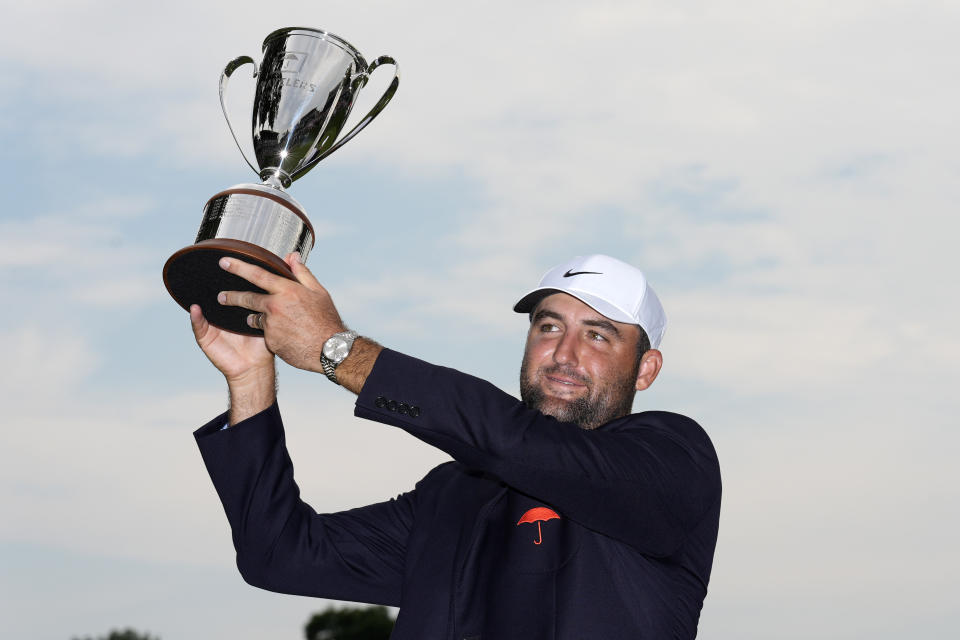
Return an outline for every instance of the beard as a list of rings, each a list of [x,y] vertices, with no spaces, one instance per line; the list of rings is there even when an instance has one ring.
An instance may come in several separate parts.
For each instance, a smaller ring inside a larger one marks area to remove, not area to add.
[[[630,414],[636,390],[635,385],[639,369],[639,360],[633,369],[613,379],[603,378],[596,385],[593,379],[573,372],[558,364],[537,370],[537,379],[543,379],[545,375],[560,374],[587,386],[587,394],[571,400],[566,400],[546,394],[540,385],[531,378],[526,356],[520,370],[520,388],[521,398],[527,406],[564,422],[574,423],[584,429],[592,430],[612,420]]]

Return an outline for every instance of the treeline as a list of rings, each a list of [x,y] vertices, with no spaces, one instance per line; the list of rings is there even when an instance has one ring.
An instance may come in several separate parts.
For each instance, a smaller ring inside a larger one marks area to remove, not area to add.
[[[304,630],[306,640],[388,640],[395,621],[390,615],[386,607],[375,606],[373,607],[330,607],[322,612],[314,614],[306,624]],[[161,640],[160,637],[130,629],[112,630],[106,635],[95,637],[76,637],[71,640]]]

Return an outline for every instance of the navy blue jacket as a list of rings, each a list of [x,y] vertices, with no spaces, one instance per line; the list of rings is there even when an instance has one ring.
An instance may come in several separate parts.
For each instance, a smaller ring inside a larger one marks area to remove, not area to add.
[[[399,427],[450,454],[455,461],[437,466],[409,492],[389,501],[339,513],[318,515],[299,498],[277,405],[224,431],[222,415],[195,432],[206,465],[230,521],[240,572],[250,584],[274,591],[401,607],[392,639],[540,639],[693,638],[709,578],[718,529],[721,488],[717,457],[707,435],[693,420],[667,412],[645,412],[620,418],[592,431],[545,416],[485,381],[384,349],[356,402],[356,415]]]

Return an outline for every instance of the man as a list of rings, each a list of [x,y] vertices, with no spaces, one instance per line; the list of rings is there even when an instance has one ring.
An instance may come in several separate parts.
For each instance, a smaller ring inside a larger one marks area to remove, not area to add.
[[[222,292],[219,302],[254,310],[247,321],[264,329],[264,339],[226,333],[208,325],[196,305],[189,310],[197,342],[229,382],[230,408],[194,434],[231,525],[239,570],[250,584],[275,591],[401,607],[393,639],[538,639],[693,638],[707,586],[717,536],[721,489],[717,459],[709,439],[694,421],[665,411],[630,414],[634,393],[651,385],[663,364],[659,346],[665,324],[664,310],[640,270],[607,256],[578,257],[553,269],[514,308],[531,316],[521,373],[521,402],[480,379],[404,356],[347,331],[328,293],[293,253],[286,259],[297,281],[287,280],[235,259],[223,259],[221,267],[259,286],[268,293]],[[299,498],[275,400],[274,353],[297,367],[321,372],[358,395],[355,415],[398,427],[451,455],[454,461],[436,467],[411,490],[390,501],[340,513],[318,515]]]

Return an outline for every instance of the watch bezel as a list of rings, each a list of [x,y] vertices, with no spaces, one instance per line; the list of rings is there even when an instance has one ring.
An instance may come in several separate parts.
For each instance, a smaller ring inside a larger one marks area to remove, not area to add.
[[[322,355],[334,365],[338,365],[344,361],[349,354],[354,342],[359,335],[354,331],[345,331],[336,333],[325,342],[322,348]],[[342,355],[338,353],[345,348],[346,348]]]

